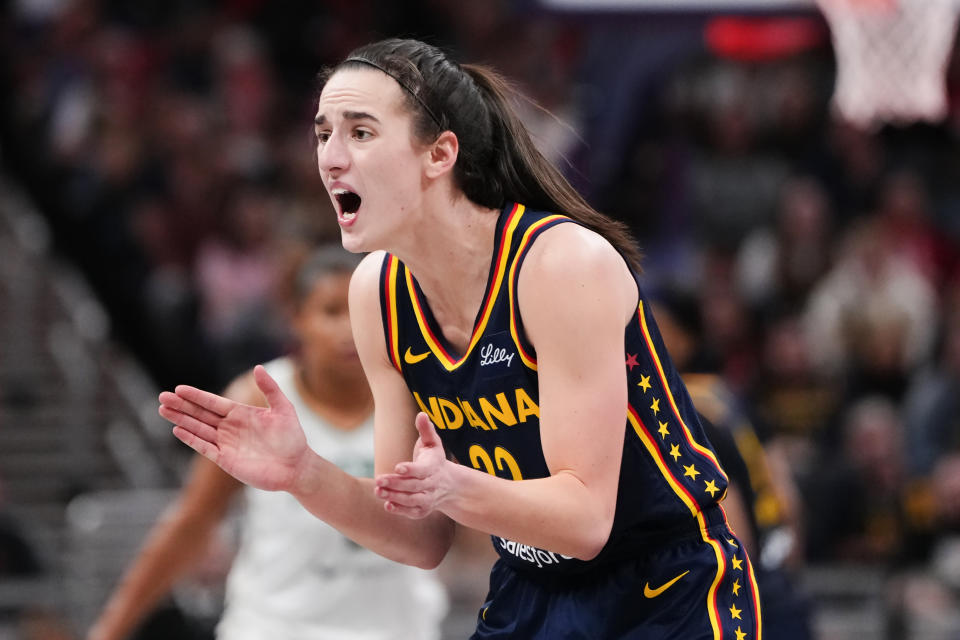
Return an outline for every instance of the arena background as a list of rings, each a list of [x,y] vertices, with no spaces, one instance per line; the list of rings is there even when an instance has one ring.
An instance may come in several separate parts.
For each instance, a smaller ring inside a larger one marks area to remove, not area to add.
[[[156,392],[182,382],[215,389],[244,368],[278,354],[289,344],[277,312],[284,269],[308,246],[338,233],[312,157],[310,131],[317,70],[371,39],[396,35],[417,37],[449,49],[459,60],[491,63],[557,118],[526,105],[524,114],[541,147],[597,208],[631,225],[645,253],[645,286],[665,300],[683,298],[702,332],[702,356],[721,374],[797,486],[801,518],[790,567],[811,603],[816,638],[960,638],[960,104],[960,50],[954,43],[955,18],[900,20],[898,41],[842,63],[836,27],[811,0],[483,0],[177,1],[14,0],[0,9],[0,608],[0,639],[79,639],[127,560],[175,491],[190,455],[156,415]],[[231,538],[226,530],[221,545],[179,590],[162,615],[184,617],[200,634],[216,618]],[[444,569],[455,597],[449,637],[465,637],[477,604],[468,597],[485,572],[456,557]],[[944,4],[938,0],[838,0],[882,10]],[[930,106],[910,82],[933,73],[943,102]],[[947,43],[941,62],[920,60],[924,44]],[[853,98],[844,103],[837,94],[843,72],[853,73]],[[886,94],[913,101],[881,109]],[[870,59],[886,65],[858,76]]]

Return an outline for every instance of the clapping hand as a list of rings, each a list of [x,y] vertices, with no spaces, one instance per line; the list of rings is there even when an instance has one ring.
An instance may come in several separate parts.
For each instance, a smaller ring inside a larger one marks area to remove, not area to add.
[[[254,380],[267,401],[267,407],[258,407],[239,403],[224,397],[186,385],[178,385],[174,391],[160,393],[160,415],[174,424],[173,435],[242,482],[263,490],[290,490],[295,484],[309,451],[302,428],[292,405],[263,367],[259,365],[254,370]]]
[[[438,510],[446,498],[450,495],[452,484],[448,469],[449,462],[446,457],[442,443],[431,421],[426,413],[421,412],[417,415],[415,423],[419,436],[414,448],[412,460],[395,465],[394,473],[378,475],[375,479],[376,496],[384,500],[384,508],[390,512],[416,519],[423,518]]]

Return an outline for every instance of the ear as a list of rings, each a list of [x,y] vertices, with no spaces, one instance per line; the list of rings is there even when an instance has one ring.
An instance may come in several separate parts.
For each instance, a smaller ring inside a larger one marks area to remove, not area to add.
[[[426,159],[426,175],[430,178],[436,178],[452,170],[457,160],[459,149],[459,143],[455,133],[448,130],[441,133],[435,141],[430,145]]]

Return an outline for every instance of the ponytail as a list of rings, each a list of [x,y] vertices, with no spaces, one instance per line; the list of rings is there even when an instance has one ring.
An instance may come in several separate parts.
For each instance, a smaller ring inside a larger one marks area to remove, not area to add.
[[[480,88],[490,112],[493,148],[501,152],[492,154],[492,165],[486,176],[491,188],[496,188],[501,192],[500,203],[508,200],[519,202],[534,209],[564,214],[603,236],[619,251],[633,268],[640,272],[641,254],[627,226],[596,211],[567,180],[554,165],[549,162],[534,144],[527,129],[511,105],[511,100],[523,99],[502,76],[487,67],[465,64],[463,68]]]

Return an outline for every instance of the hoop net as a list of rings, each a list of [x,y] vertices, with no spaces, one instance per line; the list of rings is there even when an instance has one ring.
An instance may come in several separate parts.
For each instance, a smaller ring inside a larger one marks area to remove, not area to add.
[[[832,100],[833,108],[841,118],[863,128],[874,128],[884,123],[907,124],[919,121],[940,122],[947,114],[945,74],[955,35],[960,4],[957,0],[815,0],[830,26],[837,67],[836,84]]]

